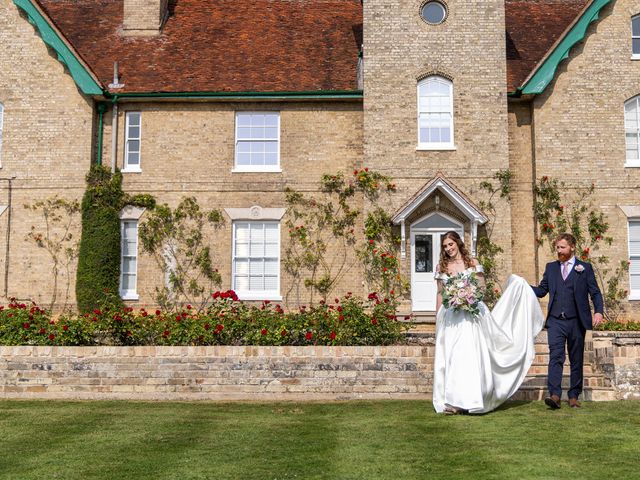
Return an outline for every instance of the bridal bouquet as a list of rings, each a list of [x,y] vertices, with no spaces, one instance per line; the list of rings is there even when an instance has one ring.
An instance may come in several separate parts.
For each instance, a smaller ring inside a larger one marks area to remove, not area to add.
[[[443,305],[447,308],[452,308],[456,311],[465,311],[475,315],[479,315],[479,307],[484,292],[482,287],[475,272],[468,274],[460,273],[447,279],[443,288],[442,295]]]

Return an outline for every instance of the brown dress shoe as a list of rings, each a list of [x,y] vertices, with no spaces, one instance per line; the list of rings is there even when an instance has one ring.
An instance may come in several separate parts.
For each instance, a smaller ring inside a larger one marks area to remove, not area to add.
[[[560,397],[557,395],[552,395],[550,396],[545,398],[544,403],[549,407],[552,409],[559,409],[561,408]]]
[[[576,398],[569,398],[568,402],[570,407],[573,408],[580,408],[581,406],[581,405]]]

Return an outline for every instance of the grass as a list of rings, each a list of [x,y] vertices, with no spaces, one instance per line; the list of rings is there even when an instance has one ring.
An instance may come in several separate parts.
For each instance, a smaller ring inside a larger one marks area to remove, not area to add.
[[[275,404],[15,401],[0,400],[0,480],[9,479],[137,479],[243,479],[367,479],[545,479],[568,478],[608,480],[638,478],[640,459],[640,402],[585,403],[581,410],[549,411],[542,402],[512,402],[485,416],[440,416],[433,413],[430,402],[396,401],[332,403],[279,403]]]

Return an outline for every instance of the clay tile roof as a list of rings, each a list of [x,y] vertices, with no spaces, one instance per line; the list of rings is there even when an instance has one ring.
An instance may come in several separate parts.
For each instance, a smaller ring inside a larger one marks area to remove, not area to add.
[[[155,37],[123,37],[121,33],[123,10],[123,0],[37,0],[41,6],[105,86],[112,82],[114,60],[119,62],[120,81],[126,85],[117,92],[283,92],[357,90],[356,67],[362,39],[362,8],[360,0],[169,0],[169,16],[160,35]]]
[[[148,92],[283,92],[355,90],[357,58],[362,40],[362,6],[360,0],[169,0],[169,17],[160,36],[149,38],[121,36],[123,0],[36,0],[104,85],[111,84],[114,60],[119,62],[120,80],[126,86],[119,93]],[[510,93],[521,85],[554,44],[587,5],[590,0],[505,0],[507,54],[507,88]]]
[[[509,92],[515,91],[526,79],[555,43],[583,10],[590,0],[505,0],[505,11],[507,54],[507,88]]]

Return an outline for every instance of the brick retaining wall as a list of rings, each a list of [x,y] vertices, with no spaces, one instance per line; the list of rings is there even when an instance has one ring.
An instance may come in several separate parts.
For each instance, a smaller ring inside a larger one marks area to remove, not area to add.
[[[422,337],[420,345],[376,347],[259,347],[222,346],[206,347],[38,347],[32,346],[0,347],[0,398],[128,399],[145,400],[337,400],[360,399],[430,399],[432,390],[433,334]],[[640,399],[640,332],[594,332],[585,359],[592,359],[585,366],[585,398],[594,400],[615,399]],[[542,333],[536,348],[541,352],[516,398],[539,399],[544,394],[546,381],[545,339]],[[588,384],[595,379],[599,381],[597,388]]]
[[[149,400],[324,400],[392,398],[403,399],[427,399],[431,397],[433,346],[350,347],[248,347],[226,346],[200,347],[49,347],[19,346],[0,348],[0,398],[130,399]]]
[[[615,398],[622,399],[640,399],[640,332],[593,332],[593,345],[596,368],[604,373],[605,377],[610,381],[615,393]]]

